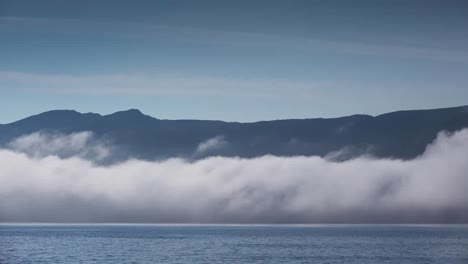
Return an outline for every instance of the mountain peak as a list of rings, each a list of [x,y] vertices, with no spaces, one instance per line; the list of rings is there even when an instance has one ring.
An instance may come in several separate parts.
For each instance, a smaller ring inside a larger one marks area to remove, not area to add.
[[[61,115],[79,115],[80,113],[74,110],[63,109],[60,109],[56,110],[52,110],[41,113],[35,116],[44,116]]]
[[[143,114],[140,110],[136,109],[129,109],[127,110],[119,111],[108,115],[108,117],[112,117],[127,118],[154,118],[150,116]]]
[[[112,114],[113,115],[117,114],[118,115],[124,114],[127,115],[144,115],[140,110],[136,109],[129,109],[127,110],[119,111]]]
[[[51,110],[42,113],[25,118],[14,122],[12,123],[19,123],[25,121],[34,120],[42,122],[44,120],[48,120],[52,119],[57,120],[65,120],[71,118],[77,117],[81,115],[80,113],[74,110]]]

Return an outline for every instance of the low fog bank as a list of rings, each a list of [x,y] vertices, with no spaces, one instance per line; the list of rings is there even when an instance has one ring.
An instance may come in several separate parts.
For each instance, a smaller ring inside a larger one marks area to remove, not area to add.
[[[57,142],[47,137],[49,144],[41,145],[41,135],[20,139],[10,145],[10,149],[0,149],[0,222],[126,222],[219,223],[468,223],[468,129],[451,135],[441,133],[433,144],[418,158],[408,161],[363,157],[342,162],[335,162],[319,157],[283,157],[267,156],[249,159],[213,157],[193,162],[180,159],[172,159],[154,162],[131,160],[110,166],[99,166],[85,158],[90,155],[101,157],[108,155],[103,147],[93,144],[88,148],[88,134],[74,135],[74,140]],[[67,159],[50,154],[62,147],[76,151],[67,153]],[[204,151],[213,144],[206,143],[199,151]]]
[[[17,152],[26,154],[32,158],[43,158],[49,156],[56,156],[62,158],[78,157],[98,163],[108,157],[111,152],[109,144],[95,139],[92,132],[86,131],[68,134],[46,133],[41,131],[17,137],[6,145],[7,149]]]

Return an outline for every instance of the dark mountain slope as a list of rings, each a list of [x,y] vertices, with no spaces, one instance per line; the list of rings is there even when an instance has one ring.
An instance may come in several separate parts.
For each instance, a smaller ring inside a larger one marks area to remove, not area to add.
[[[282,156],[301,155],[317,155],[324,156],[330,153],[337,159],[347,159],[364,153],[382,157],[409,159],[421,154],[429,143],[433,141],[440,131],[454,132],[468,126],[468,106],[429,110],[401,111],[390,113],[374,117],[365,115],[356,115],[345,117],[325,119],[299,119],[266,121],[247,123],[195,120],[161,120],[145,115],[134,109],[103,116],[91,113],[82,114],[75,111],[65,110],[56,110],[29,117],[10,124],[0,125],[0,144],[4,146],[16,137],[38,131],[64,134],[83,131],[93,131],[96,140],[104,140],[114,145],[119,159],[129,158],[158,159],[171,157],[200,158],[216,155],[229,156],[254,157],[269,154]],[[204,148],[199,148],[200,144],[212,139]]]

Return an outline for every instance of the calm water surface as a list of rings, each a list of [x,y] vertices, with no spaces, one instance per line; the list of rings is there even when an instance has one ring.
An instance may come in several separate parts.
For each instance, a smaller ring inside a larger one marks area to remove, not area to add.
[[[417,264],[422,263],[468,263],[468,226],[401,226],[361,225],[339,226],[334,225],[318,226],[212,226],[208,225],[194,226],[142,225],[0,225],[0,263],[10,264],[21,263],[244,263],[397,263]]]

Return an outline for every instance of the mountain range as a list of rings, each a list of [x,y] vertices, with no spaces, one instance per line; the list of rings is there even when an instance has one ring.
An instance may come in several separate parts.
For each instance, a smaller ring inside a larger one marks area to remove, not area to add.
[[[288,156],[304,155],[309,156],[315,155],[337,160],[345,160],[362,155],[388,158],[411,159],[423,153],[425,149],[437,136],[440,131],[452,132],[468,127],[468,106],[439,109],[399,111],[376,116],[364,115],[354,115],[336,118],[320,118],[277,120],[246,123],[199,120],[163,120],[146,115],[135,109],[117,112],[109,115],[102,115],[94,113],[81,113],[71,110],[55,110],[28,117],[12,123],[0,125],[0,146],[8,148],[10,142],[21,136],[37,132],[55,135],[64,135],[85,131],[92,132],[94,142],[105,142],[112,147],[112,160],[121,160],[131,158],[154,160],[178,157],[195,160],[211,156],[221,156],[251,158],[265,155]]]

